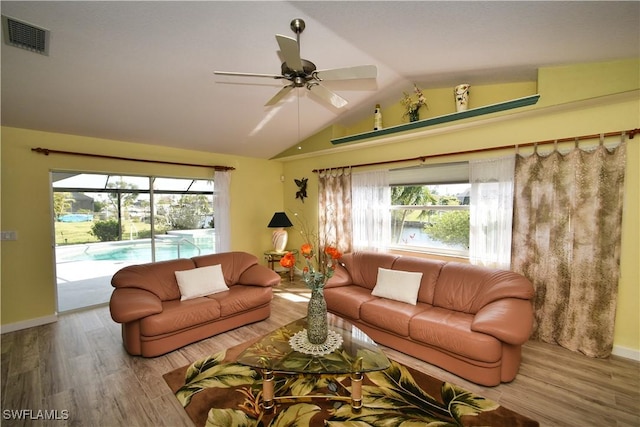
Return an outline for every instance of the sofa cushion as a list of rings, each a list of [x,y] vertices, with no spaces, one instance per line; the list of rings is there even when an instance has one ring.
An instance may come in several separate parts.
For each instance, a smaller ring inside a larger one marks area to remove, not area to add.
[[[429,306],[425,304],[411,305],[402,302],[381,298],[377,298],[363,303],[360,309],[360,320],[390,333],[405,337],[409,337],[409,325],[412,318],[416,315],[427,309]]]
[[[432,308],[416,315],[410,320],[409,333],[411,339],[443,350],[452,353],[467,357],[471,359],[489,363],[498,362],[502,356],[502,343],[497,339],[487,334],[471,331],[471,326],[474,316],[469,314],[436,307]]]
[[[237,285],[231,287],[225,292],[208,295],[207,298],[217,300],[220,306],[220,313],[221,317],[225,317],[241,313],[269,303],[273,297],[272,287],[261,287],[253,286]]]
[[[438,260],[408,256],[404,256],[399,258],[394,262],[393,267],[394,270],[421,272],[422,276],[417,300],[424,303],[433,304],[433,300],[436,284],[441,271],[446,262]]]
[[[281,276],[274,271],[258,263],[247,268],[239,277],[237,284],[243,285],[262,286],[273,287],[279,285],[281,281]]]
[[[344,317],[352,319],[360,319],[360,308],[363,303],[378,298],[371,295],[371,291],[360,286],[352,285],[347,286],[342,286],[334,288],[325,288],[324,295],[327,306],[330,311]]]
[[[468,264],[449,262],[443,267],[435,289],[433,305],[451,310],[474,314],[487,304],[502,298],[518,298],[528,300],[532,298],[534,294],[533,285],[523,276],[512,271],[499,270]]]
[[[197,267],[211,266],[218,264],[224,265],[223,272],[227,285],[230,286],[237,284],[241,275],[251,266],[258,264],[258,260],[257,257],[251,254],[243,252],[226,252],[224,253],[204,255],[191,258]]]
[[[412,272],[396,270],[392,270],[383,268],[378,268],[378,274],[376,284],[372,291],[372,295],[405,303],[416,305],[417,299],[422,277],[422,272]]]
[[[353,252],[343,256],[342,261],[350,275],[353,284],[372,290],[376,284],[379,267],[391,269],[395,260],[399,257],[397,255],[375,252]]]
[[[174,333],[184,329],[206,323],[217,319],[221,316],[220,303],[216,300],[203,297],[185,301],[175,300],[162,302],[163,309],[162,313],[151,315],[140,320],[140,327],[141,335],[148,336],[155,336],[170,333]]]
[[[176,277],[180,291],[182,301],[220,292],[228,290],[223,274],[221,264],[216,265],[175,272]]]
[[[175,259],[172,260],[129,266],[123,268],[114,274],[111,281],[112,285],[116,288],[141,288],[154,294],[162,301],[177,300],[181,297],[180,292],[174,272],[177,270],[187,270],[195,267],[194,262],[189,259]]]
[[[162,312],[162,304],[159,298],[154,294],[143,289],[131,288],[116,288],[112,293],[109,304],[111,316],[114,321],[120,323],[126,323],[134,321],[150,315]]]

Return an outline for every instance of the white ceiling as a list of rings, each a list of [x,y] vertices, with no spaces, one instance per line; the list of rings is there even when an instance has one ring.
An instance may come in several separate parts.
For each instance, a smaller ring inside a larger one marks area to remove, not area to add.
[[[464,81],[474,85],[535,79],[538,67],[636,57],[640,56],[640,1],[575,2],[417,1],[292,2],[284,1],[109,2],[1,1],[2,14],[51,31],[49,57],[2,44],[2,125],[262,158],[270,158],[333,123],[347,124],[372,114],[375,103],[394,104],[415,81],[423,88],[453,86]],[[326,86],[350,102],[342,111],[329,107],[300,88],[274,107],[263,106],[284,84],[279,80],[214,76],[213,70],[279,74],[281,65],[275,33],[296,38],[288,25],[293,18],[304,18],[307,27],[301,35],[301,56],[317,64],[318,70],[367,64],[379,67],[376,81],[326,82]]]

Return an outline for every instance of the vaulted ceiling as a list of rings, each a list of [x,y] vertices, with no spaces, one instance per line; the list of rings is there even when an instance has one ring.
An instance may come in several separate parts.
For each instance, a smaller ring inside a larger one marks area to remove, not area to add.
[[[332,124],[348,124],[372,114],[375,103],[396,103],[415,81],[425,88],[447,87],[466,81],[473,85],[530,80],[535,81],[538,67],[640,57],[640,1],[461,2],[455,1],[368,2],[306,1],[199,1],[193,2],[1,1],[2,15],[51,31],[48,56],[2,44],[2,125],[268,159]],[[288,26],[293,18],[303,18],[307,27],[300,36],[301,56],[315,63],[319,70],[368,64],[377,65],[377,79],[325,82],[325,86],[350,102],[342,110],[330,106],[303,88],[293,91],[274,107],[263,106],[283,85],[283,80],[216,76],[213,70],[279,74],[282,61],[274,34],[297,37]]]

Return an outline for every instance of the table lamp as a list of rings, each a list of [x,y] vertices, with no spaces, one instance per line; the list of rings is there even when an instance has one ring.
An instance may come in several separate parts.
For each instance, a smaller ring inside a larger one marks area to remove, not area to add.
[[[288,232],[283,228],[293,226],[293,225],[287,216],[285,212],[276,212],[269,223],[267,228],[274,228],[272,239],[274,251],[284,253],[288,238]]]

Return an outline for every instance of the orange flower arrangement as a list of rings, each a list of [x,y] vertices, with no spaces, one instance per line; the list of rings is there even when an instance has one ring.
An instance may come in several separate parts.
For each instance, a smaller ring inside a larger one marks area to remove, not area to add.
[[[314,267],[314,259],[316,255],[311,244],[306,243],[301,246],[301,254],[306,260],[306,265],[303,269],[303,279],[308,287],[312,290],[320,290],[324,288],[327,280],[333,276],[338,260],[342,257],[342,253],[336,248],[328,245],[324,250],[322,254],[318,254],[320,259],[316,260],[318,267]],[[280,259],[280,265],[286,268],[292,268],[296,262],[294,254],[289,252]]]
[[[301,246],[301,251],[302,255],[306,258],[310,258],[311,257],[313,252],[313,248],[311,244],[307,243],[306,243]]]
[[[292,252],[287,252],[280,260],[279,262],[281,266],[288,269],[293,268],[296,262],[295,257]]]
[[[303,269],[303,279],[308,287],[313,291],[322,290],[327,280],[333,276],[338,260],[342,257],[342,253],[335,247],[331,246],[327,246],[317,254],[314,250],[314,246],[310,242],[318,242],[318,236],[308,224],[303,216],[294,213],[293,215],[299,223],[300,233],[305,242],[300,249],[300,253],[306,261],[306,265]],[[280,265],[286,268],[294,268],[296,261],[295,256],[290,251],[280,259]]]

